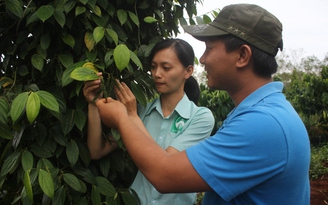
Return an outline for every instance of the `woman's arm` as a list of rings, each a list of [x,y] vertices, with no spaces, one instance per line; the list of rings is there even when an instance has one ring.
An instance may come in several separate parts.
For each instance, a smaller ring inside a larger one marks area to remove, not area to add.
[[[87,144],[90,151],[90,159],[99,159],[104,156],[116,149],[118,146],[114,139],[110,136],[109,139],[111,143],[103,137],[101,119],[97,108],[94,102],[96,95],[100,88],[100,83],[101,83],[100,79],[92,81],[85,81],[83,89],[83,93],[88,103],[88,115]],[[103,97],[100,94],[98,98]],[[101,76],[101,73],[98,74]]]
[[[118,83],[116,84],[120,87],[115,86],[115,88],[114,90],[117,98],[120,102],[124,104],[127,110],[128,114],[131,119],[149,138],[153,139],[146,128],[145,127],[142,121],[139,117],[137,111],[137,103],[136,99],[134,95],[129,88],[124,82],[121,82],[117,81]]]

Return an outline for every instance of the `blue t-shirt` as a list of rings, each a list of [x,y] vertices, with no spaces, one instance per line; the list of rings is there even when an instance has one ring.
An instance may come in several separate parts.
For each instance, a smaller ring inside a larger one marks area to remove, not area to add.
[[[209,137],[214,125],[214,118],[211,111],[208,108],[196,106],[185,94],[184,96],[177,105],[174,111],[168,116],[164,118],[159,98],[153,101],[154,102],[148,104],[146,108],[138,107],[138,114],[145,126],[147,130],[156,142],[164,149],[168,148],[170,146],[180,151],[184,150],[188,147],[192,146]],[[131,187],[137,193],[142,205],[158,204],[161,205],[171,204],[178,205],[190,205],[194,204],[196,197],[196,193],[183,193],[185,194],[178,193],[162,194],[158,192],[139,170]]]
[[[283,86],[282,82],[273,82],[263,86],[251,94],[238,105],[227,117],[222,126],[214,136],[186,150],[189,160],[198,173],[213,190],[205,193],[203,204],[207,205],[236,204],[295,205],[308,205],[310,201],[309,173],[310,153],[309,139],[305,126],[294,109],[282,93]]]

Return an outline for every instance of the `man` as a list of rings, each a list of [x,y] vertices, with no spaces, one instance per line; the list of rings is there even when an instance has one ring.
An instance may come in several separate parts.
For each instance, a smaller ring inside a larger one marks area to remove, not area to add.
[[[131,120],[122,104],[109,98],[106,103],[104,99],[97,102],[101,118],[106,125],[119,130],[126,147],[139,169],[160,192],[185,192],[206,191],[202,204],[253,204],[296,205],[309,204],[310,198],[309,178],[308,174],[310,158],[310,150],[307,132],[304,125],[296,112],[282,94],[283,84],[279,82],[273,82],[272,75],[277,69],[277,64],[274,58],[278,49],[282,49],[282,25],[276,17],[264,9],[256,5],[246,4],[237,4],[224,7],[214,21],[208,25],[184,26],[185,31],[206,44],[206,49],[199,61],[204,65],[207,72],[208,87],[227,91],[235,104],[235,108],[227,117],[222,126],[215,135],[204,141],[177,154],[169,155],[137,127]]]

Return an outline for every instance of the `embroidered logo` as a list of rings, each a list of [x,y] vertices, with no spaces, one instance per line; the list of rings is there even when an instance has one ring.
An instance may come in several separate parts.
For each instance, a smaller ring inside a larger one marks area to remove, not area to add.
[[[173,122],[171,127],[170,131],[174,133],[177,133],[182,130],[184,126],[186,121],[188,120],[186,119],[185,119],[179,116],[177,116]]]

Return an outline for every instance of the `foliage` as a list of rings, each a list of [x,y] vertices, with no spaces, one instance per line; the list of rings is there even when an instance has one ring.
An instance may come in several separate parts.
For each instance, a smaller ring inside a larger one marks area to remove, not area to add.
[[[302,118],[304,123],[307,127],[310,137],[312,143],[316,144],[322,142],[328,141],[328,80],[327,76],[328,70],[328,66],[323,66],[320,75],[315,74],[311,73],[305,73],[294,70],[292,74],[291,81],[289,84],[287,84],[284,91],[288,100],[289,100]]]
[[[209,108],[212,112],[215,120],[215,124],[212,133],[213,134],[217,131],[222,124],[228,114],[234,107],[232,100],[229,95],[225,91],[213,90],[210,89],[206,86],[202,84],[200,85],[201,93],[200,97],[199,102],[198,101],[199,106],[203,106]]]
[[[323,176],[324,175],[328,174],[328,144],[323,144],[325,145],[315,146],[311,147],[311,154],[310,173],[309,171],[310,179],[312,180],[317,179]]]
[[[141,104],[145,104],[146,100],[155,94],[150,79],[147,57],[154,44],[162,39],[176,35],[179,31],[178,24],[188,24],[183,15],[186,11],[189,18],[189,24],[196,24],[193,18],[196,14],[196,5],[200,0],[150,1],[120,0],[116,1],[98,0],[0,0],[0,151],[0,184],[0,204],[100,204],[104,202],[111,204],[132,204],[136,203],[128,188],[135,174],[135,168],[123,146],[108,156],[96,161],[90,161],[89,151],[86,145],[87,104],[81,92],[83,85],[80,77],[85,68],[94,68],[103,72],[104,79],[103,85],[108,95],[112,97],[112,84],[118,79],[128,84]],[[119,140],[119,136],[114,131],[113,135]],[[209,18],[204,16],[204,22]]]

